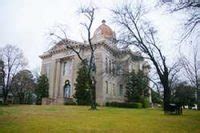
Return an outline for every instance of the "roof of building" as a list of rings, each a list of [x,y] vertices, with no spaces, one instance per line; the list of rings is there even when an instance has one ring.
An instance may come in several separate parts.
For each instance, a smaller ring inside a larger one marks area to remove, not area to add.
[[[105,24],[107,22],[104,20],[102,20],[102,24],[96,29],[93,35],[93,39],[97,38],[112,39],[116,39],[116,37],[115,33],[109,26]]]
[[[120,57],[121,56],[123,56],[129,54],[135,59],[133,60],[139,60],[143,59],[141,53],[136,52],[132,52],[129,48],[123,49],[118,48],[113,40],[117,39],[116,38],[115,33],[109,26],[105,24],[107,22],[104,20],[102,20],[102,23],[95,31],[92,39],[93,45],[102,45],[113,54]],[[60,41],[50,49],[46,52],[44,52],[41,56],[40,54],[40,58],[45,58],[50,56],[53,54],[65,51],[68,49],[67,46],[67,45],[74,48],[79,48],[77,47],[85,48],[89,48],[89,44],[85,42],[84,43],[80,42],[79,42],[72,40],[66,38]]]
[[[81,47],[85,49],[89,48],[89,44],[85,43],[78,42],[71,40],[65,39],[67,40],[63,42],[65,44],[61,44],[63,43],[61,42],[58,43],[53,47],[38,57],[43,58],[51,57],[54,54],[62,52],[65,52],[68,48],[65,46],[68,45],[75,48],[79,48]],[[97,42],[99,43],[92,44],[96,46],[102,45],[103,46],[114,55],[119,58],[122,57],[123,57],[128,54],[131,55],[132,59],[135,60],[143,60],[143,58],[141,54],[142,53],[134,52],[133,52],[129,49],[120,49],[116,47],[111,47],[113,46],[109,45],[109,41],[104,40],[102,41]]]

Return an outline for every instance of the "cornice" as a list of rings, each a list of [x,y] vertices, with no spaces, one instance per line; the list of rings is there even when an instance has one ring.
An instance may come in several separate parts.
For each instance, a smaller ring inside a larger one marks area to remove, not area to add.
[[[105,40],[101,41],[100,41],[94,44],[95,47],[103,45],[101,46],[103,46],[110,52],[115,56],[119,58],[122,58],[128,54],[132,56],[130,57],[137,58],[143,58],[140,53],[133,52],[129,49],[123,49],[125,50],[120,49],[115,46],[114,45],[116,44],[112,44],[112,43]],[[67,51],[68,49],[67,50],[65,46],[61,41],[55,45],[50,49],[46,52],[45,51],[42,55],[38,56],[42,59],[44,59],[50,57],[55,54],[61,53]],[[68,43],[75,48],[83,47],[84,45],[84,48],[89,48],[89,44],[85,43],[83,43],[71,40],[68,39],[67,42]]]

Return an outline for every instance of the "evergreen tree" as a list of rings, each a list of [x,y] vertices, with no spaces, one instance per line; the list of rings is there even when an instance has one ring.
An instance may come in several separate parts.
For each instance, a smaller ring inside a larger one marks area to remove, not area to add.
[[[37,104],[41,104],[42,100],[42,98],[50,96],[49,95],[48,90],[49,92],[49,86],[48,79],[46,75],[41,75],[38,79],[37,83],[37,87],[35,91],[35,92],[37,96]]]
[[[90,78],[88,76],[88,68],[86,64],[85,63],[87,62],[83,62],[82,64],[81,62],[81,65],[78,71],[78,75],[76,79],[75,90],[76,91],[74,95],[74,99],[75,98],[77,99],[77,103],[80,105],[89,105],[91,103],[90,92],[90,87],[89,82],[90,84]]]
[[[179,83],[172,89],[174,90],[172,96],[171,102],[172,100],[172,102],[182,106],[186,105],[193,106],[195,103],[195,87],[189,85],[188,86],[186,82],[181,82],[183,83]]]
[[[126,95],[125,95],[127,99],[127,102],[144,102],[145,98],[149,95],[148,92],[148,87],[147,89],[148,83],[148,82],[147,78],[143,72],[143,71],[138,70],[140,71],[137,73],[134,72],[136,71],[133,71],[129,74],[128,79],[126,86]]]
[[[19,71],[14,77],[13,75],[11,87],[11,91],[15,100],[15,102],[22,104],[26,103],[25,100],[26,95],[29,91],[29,93],[33,93],[36,87],[32,73],[32,72],[26,69]]]
[[[162,102],[162,98],[159,94],[159,93],[155,91],[153,89],[151,90],[152,102],[155,103],[161,104]]]

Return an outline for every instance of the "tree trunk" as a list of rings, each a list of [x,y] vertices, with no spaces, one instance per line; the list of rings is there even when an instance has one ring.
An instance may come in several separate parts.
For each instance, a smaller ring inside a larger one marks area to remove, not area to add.
[[[3,97],[3,101],[4,105],[7,105],[7,95],[4,95]]]
[[[24,104],[24,94],[22,93],[20,94],[19,95],[19,102],[20,104]]]
[[[164,109],[164,113],[168,113],[166,112],[170,111],[170,104],[171,90],[169,84],[168,73],[164,73],[164,76],[161,76],[161,82],[163,86],[164,90],[164,98],[163,103]]]
[[[171,93],[170,88],[168,84],[169,83],[163,83],[164,91],[164,98],[163,103],[164,107],[164,111],[166,114],[169,110],[170,112],[170,106],[169,108],[170,101],[170,97]]]
[[[5,105],[9,104],[7,102],[7,98],[8,94],[6,88],[4,88],[3,91],[3,104]]]
[[[197,91],[197,109],[200,110],[200,90],[198,86]]]
[[[90,89],[91,101],[91,110],[96,110],[96,81],[94,77],[92,76],[90,79],[90,83],[91,81],[90,85]]]

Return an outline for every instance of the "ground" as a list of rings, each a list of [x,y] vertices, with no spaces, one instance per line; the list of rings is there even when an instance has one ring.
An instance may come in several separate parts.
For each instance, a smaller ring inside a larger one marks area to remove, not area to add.
[[[52,106],[48,106],[44,105],[40,106],[34,105],[15,105],[10,106],[0,106],[0,133],[9,132],[18,132],[22,133],[39,132],[82,132],[115,132],[132,132],[130,133],[137,132],[179,132],[177,133],[187,132],[200,133],[200,111],[184,110],[183,114],[182,116],[168,115],[164,115],[162,109],[128,109],[114,108],[102,107],[95,111],[87,110],[90,108],[87,106]]]

